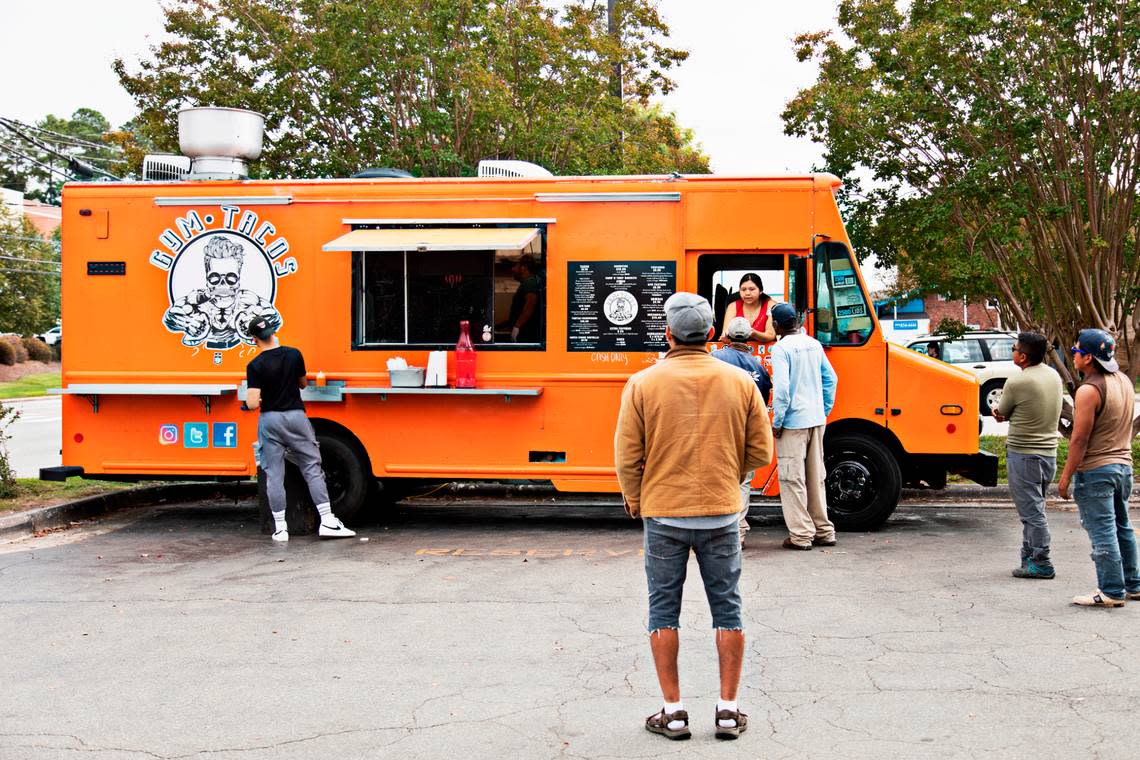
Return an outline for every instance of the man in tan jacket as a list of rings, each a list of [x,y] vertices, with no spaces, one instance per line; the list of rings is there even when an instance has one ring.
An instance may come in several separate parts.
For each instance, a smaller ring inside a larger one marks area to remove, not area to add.
[[[705,347],[713,332],[713,310],[703,297],[679,291],[665,302],[669,350],[663,361],[632,376],[624,389],[615,437],[615,463],[627,513],[643,519],[646,575],[648,582],[650,643],[664,700],[663,710],[646,719],[646,729],[673,739],[689,739],[688,717],[681,698],[677,666],[679,613],[690,550],[696,554],[713,619],[720,665],[720,696],[716,712],[716,738],[735,739],[747,728],[747,716],[738,710],[736,699],[745,645],[738,583],[742,567],[737,525],[741,512],[740,484],[746,472],[770,463],[774,444],[767,409],[749,373],[712,357]]]

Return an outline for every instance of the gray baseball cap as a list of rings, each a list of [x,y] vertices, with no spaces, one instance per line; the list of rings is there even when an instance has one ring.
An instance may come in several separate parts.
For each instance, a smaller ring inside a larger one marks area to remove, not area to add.
[[[674,338],[683,343],[695,343],[707,338],[714,319],[712,307],[704,297],[688,292],[676,292],[665,301],[664,308],[668,326]]]
[[[746,341],[750,338],[752,331],[752,327],[748,320],[744,317],[735,317],[729,322],[725,332],[726,336],[731,340]]]

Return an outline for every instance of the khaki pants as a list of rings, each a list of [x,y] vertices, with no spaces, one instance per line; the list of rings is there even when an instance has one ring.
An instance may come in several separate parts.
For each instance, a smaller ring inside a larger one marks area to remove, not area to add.
[[[792,542],[801,545],[809,545],[813,539],[834,540],[835,528],[827,516],[823,448],[824,426],[803,429],[784,429],[776,444],[782,511]]]

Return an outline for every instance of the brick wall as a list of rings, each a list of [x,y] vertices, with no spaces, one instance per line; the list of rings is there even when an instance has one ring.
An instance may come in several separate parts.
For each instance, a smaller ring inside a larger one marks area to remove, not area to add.
[[[963,302],[959,300],[941,300],[937,295],[924,298],[925,307],[930,319],[930,329],[934,330],[942,319],[947,318],[963,321]],[[988,309],[983,302],[971,302],[967,308],[966,324],[983,329],[999,329],[998,314],[997,309]]]

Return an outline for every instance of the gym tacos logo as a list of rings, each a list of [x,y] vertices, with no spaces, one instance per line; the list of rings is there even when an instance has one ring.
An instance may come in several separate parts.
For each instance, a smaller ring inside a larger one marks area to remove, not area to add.
[[[256,317],[265,317],[277,328],[283,323],[275,306],[277,279],[297,271],[297,259],[285,256],[290,245],[283,235],[271,240],[277,229],[270,221],[259,219],[257,212],[234,205],[221,205],[217,214],[191,211],[158,236],[161,248],[151,252],[150,263],[167,272],[169,307],[164,313],[163,324],[169,332],[181,334],[183,346],[221,350],[255,342],[248,332],[249,323]]]

